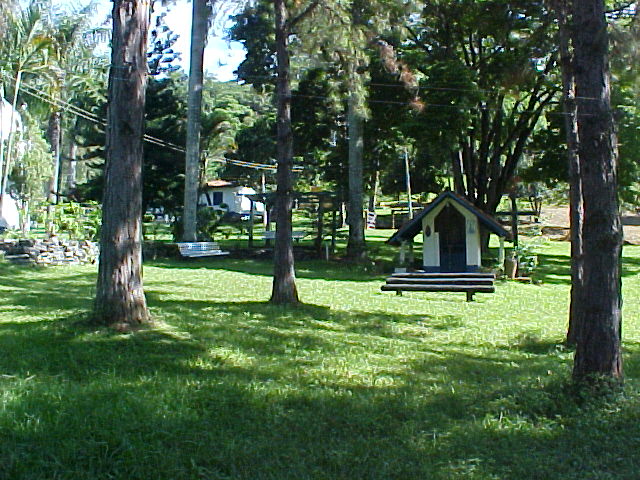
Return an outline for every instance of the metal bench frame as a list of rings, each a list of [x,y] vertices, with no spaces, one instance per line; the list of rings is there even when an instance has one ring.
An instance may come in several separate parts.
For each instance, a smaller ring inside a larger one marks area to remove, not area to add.
[[[216,242],[181,242],[177,243],[181,256],[189,258],[196,257],[217,256],[228,255],[229,251],[222,251]]]

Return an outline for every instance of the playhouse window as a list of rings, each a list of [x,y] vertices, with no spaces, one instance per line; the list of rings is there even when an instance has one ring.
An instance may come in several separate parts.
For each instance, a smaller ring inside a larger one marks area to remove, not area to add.
[[[222,203],[223,197],[223,193],[221,192],[213,192],[213,196],[212,194],[213,200],[213,205],[219,205]]]

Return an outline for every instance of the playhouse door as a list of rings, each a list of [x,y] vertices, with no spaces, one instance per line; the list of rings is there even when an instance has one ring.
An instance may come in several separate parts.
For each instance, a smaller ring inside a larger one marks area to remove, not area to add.
[[[439,234],[440,272],[465,272],[467,268],[466,247],[466,223],[465,218],[454,206],[448,205],[438,214],[435,220],[435,229]]]

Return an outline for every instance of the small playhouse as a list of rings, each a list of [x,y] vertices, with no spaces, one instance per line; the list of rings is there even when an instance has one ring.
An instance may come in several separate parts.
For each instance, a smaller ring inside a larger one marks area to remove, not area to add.
[[[218,179],[209,181],[202,186],[198,204],[202,207],[209,207],[218,210],[226,210],[231,213],[235,213],[241,215],[249,215],[251,211],[251,201],[248,196],[256,194],[256,192],[253,188],[245,186],[232,182]],[[254,202],[254,212],[260,214],[264,213],[264,204],[259,202]]]
[[[392,245],[399,245],[403,253],[405,245],[419,233],[423,234],[422,270],[428,273],[449,273],[478,272],[481,267],[481,226],[489,232],[496,234],[500,239],[499,262],[504,261],[504,239],[510,239],[512,235],[493,218],[480,210],[464,198],[450,191],[446,191],[439,196],[411,220],[400,228],[387,242]]]

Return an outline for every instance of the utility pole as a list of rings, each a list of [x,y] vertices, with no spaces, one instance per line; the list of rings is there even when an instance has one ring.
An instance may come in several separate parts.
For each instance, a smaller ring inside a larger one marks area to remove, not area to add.
[[[409,160],[408,153],[408,149],[406,146],[404,150],[405,172],[406,187],[408,199],[408,210],[409,220],[413,219],[412,201],[412,197],[410,177]]]

